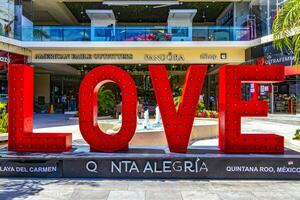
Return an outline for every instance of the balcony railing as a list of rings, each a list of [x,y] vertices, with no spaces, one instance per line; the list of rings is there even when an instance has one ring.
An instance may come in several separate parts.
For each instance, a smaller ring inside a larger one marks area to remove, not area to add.
[[[156,26],[127,26],[105,27],[79,26],[35,26],[31,27],[24,27],[22,31],[22,40],[25,41],[244,41],[252,39],[249,28],[239,27],[215,26],[204,26],[182,27]]]

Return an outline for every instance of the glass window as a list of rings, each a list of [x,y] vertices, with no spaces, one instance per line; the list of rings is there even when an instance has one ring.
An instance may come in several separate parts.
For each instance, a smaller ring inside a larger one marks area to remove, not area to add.
[[[172,36],[175,37],[188,37],[188,27],[173,27],[171,30]]]

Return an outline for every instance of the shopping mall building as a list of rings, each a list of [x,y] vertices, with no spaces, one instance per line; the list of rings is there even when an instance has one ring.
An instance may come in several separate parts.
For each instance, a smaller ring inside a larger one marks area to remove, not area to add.
[[[226,63],[236,65],[248,63],[269,65],[274,64],[284,64],[286,68],[286,81],[269,85],[260,84],[258,88],[251,84],[243,84],[243,98],[248,99],[256,88],[259,92],[259,98],[269,101],[270,113],[300,113],[300,73],[299,66],[295,66],[293,60],[293,54],[287,51],[282,53],[273,47],[271,34],[272,24],[278,9],[284,4],[286,0],[169,0],[152,0],[148,1],[140,0],[0,0],[0,89],[1,101],[7,101],[7,63],[26,63],[33,66],[35,74],[34,81],[34,103],[36,112],[47,112],[50,104],[54,106],[54,111],[58,113],[77,110],[77,99],[79,84],[86,73],[94,67],[105,64],[114,64],[124,69],[131,74],[136,83],[140,102],[150,107],[155,105],[154,93],[147,68],[147,64],[166,64],[169,71],[170,82],[175,92],[183,83],[187,66],[191,64],[208,64],[209,68],[202,93],[206,106],[210,109],[216,110],[218,98],[218,68]],[[114,86],[110,86],[119,98],[121,94],[118,89]]]

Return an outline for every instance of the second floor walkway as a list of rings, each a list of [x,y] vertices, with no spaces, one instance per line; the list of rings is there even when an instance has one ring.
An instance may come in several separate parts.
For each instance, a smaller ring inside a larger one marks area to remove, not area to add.
[[[226,26],[203,26],[181,27],[159,26],[118,26],[104,27],[82,26],[34,26],[30,27],[24,27],[22,30],[22,35],[19,39],[23,41],[247,41],[255,38],[250,28]]]

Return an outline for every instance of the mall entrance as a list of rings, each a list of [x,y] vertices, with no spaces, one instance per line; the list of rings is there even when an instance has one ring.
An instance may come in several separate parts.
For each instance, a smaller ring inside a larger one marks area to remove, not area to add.
[[[68,75],[52,75],[50,79],[50,93],[51,103],[53,104],[55,113],[62,113],[75,112],[78,110],[77,107],[77,103],[79,87],[81,81],[81,77],[80,76]]]
[[[300,89],[300,81],[299,76],[293,75],[295,76],[287,76],[285,82],[273,84],[274,96],[274,113],[286,113],[293,114],[300,113],[300,103],[299,99]]]
[[[77,75],[71,74],[63,74],[57,71],[53,71],[49,74],[45,74],[45,70],[40,67],[35,67],[35,113],[58,113],[75,114],[78,109],[78,92],[81,81],[86,74],[95,67],[96,67],[102,64],[74,65],[68,65],[77,71]],[[153,88],[149,74],[148,68],[148,64],[114,64],[128,72],[134,80],[137,87],[139,107],[139,111],[140,115],[147,107],[150,115],[155,115],[156,102]],[[218,77],[215,71],[220,65],[208,65],[208,72],[203,87],[200,99],[205,110],[217,111],[218,87]],[[181,94],[181,89],[185,79],[187,69],[190,64],[167,64],[166,66],[175,101],[179,101]],[[111,90],[114,100],[114,108],[105,111],[105,114],[112,115],[118,114],[121,109],[122,94],[118,86],[113,83],[108,83],[103,86],[104,87],[103,91],[107,90]],[[49,72],[50,67],[46,66],[47,70]],[[49,93],[45,93],[46,90]]]
[[[67,66],[72,69],[72,73],[62,73],[54,70],[49,73],[49,65],[46,71],[41,71],[39,67],[35,67],[35,112],[40,113],[66,113],[73,114],[77,113],[78,103],[78,92],[81,81],[87,72],[102,64],[90,64],[86,65],[78,64],[72,64]],[[299,113],[299,92],[299,76],[287,76],[285,82],[270,84],[256,84],[246,83],[242,84],[242,99],[249,100],[252,98],[257,98],[261,100],[269,101],[269,113],[290,114],[295,114]],[[136,83],[138,95],[139,110],[141,114],[146,107],[150,115],[155,115],[156,102],[154,92],[148,70],[148,64],[114,64],[129,73]],[[219,80],[218,71],[221,64],[209,64],[207,73],[200,99],[203,109],[209,111],[218,111],[218,78]],[[167,69],[175,103],[180,100],[181,92],[181,88],[184,83],[186,72],[189,64],[166,64]],[[100,111],[106,115],[118,116],[121,109],[121,105],[122,95],[117,85],[110,83],[104,85],[104,90],[110,90],[112,94],[114,102],[107,102],[112,105],[109,109]],[[2,87],[5,91],[5,80]]]

